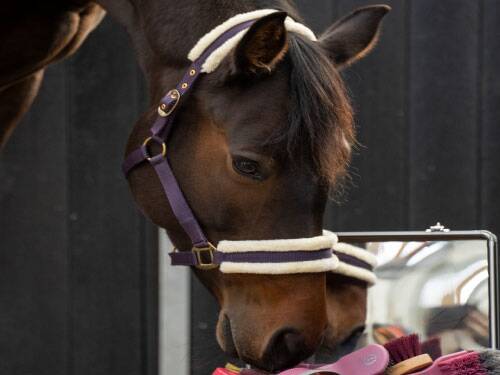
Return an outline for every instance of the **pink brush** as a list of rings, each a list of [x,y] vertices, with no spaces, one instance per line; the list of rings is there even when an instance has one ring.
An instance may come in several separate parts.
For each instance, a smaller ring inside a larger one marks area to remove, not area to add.
[[[217,368],[213,373],[212,375],[237,375],[238,373],[239,372],[232,371],[228,369],[224,368]]]
[[[280,373],[279,375],[309,375],[321,373],[327,374],[329,373],[343,375],[376,375],[383,374],[389,363],[389,355],[387,351],[383,346],[374,344],[361,349],[343,357],[335,363],[319,367],[313,370],[301,368],[290,369]]]
[[[479,354],[473,351],[461,351],[438,358],[430,367],[420,372],[412,373],[412,375],[487,375],[487,373],[480,361]]]

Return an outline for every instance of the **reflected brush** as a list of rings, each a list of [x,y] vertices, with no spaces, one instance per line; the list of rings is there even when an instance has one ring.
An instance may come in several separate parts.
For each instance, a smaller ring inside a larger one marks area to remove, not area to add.
[[[433,361],[430,355],[426,353],[423,354],[418,335],[412,333],[411,335],[400,337],[385,344],[384,346],[390,354],[390,366],[387,370],[386,374],[391,375],[405,375],[429,367]]]
[[[410,335],[395,340],[385,345],[391,356],[391,362],[392,366],[388,368],[386,374],[391,375],[404,375],[408,374],[417,375],[500,375],[500,351],[493,350],[479,351],[463,351],[442,356],[440,356],[432,362],[433,359],[425,361],[421,359],[423,355],[437,356],[441,351],[440,342],[440,338],[433,338],[420,344],[417,335]]]
[[[421,343],[421,352],[429,354],[429,356],[433,359],[431,360],[435,360],[442,356],[441,342],[441,338],[437,336],[429,339]]]

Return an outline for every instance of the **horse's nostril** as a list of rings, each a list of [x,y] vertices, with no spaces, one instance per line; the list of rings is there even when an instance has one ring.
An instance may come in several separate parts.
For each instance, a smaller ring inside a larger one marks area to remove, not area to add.
[[[305,339],[300,334],[292,332],[288,332],[284,334],[283,333],[282,340],[283,344],[285,348],[286,348],[288,352],[293,354],[301,351],[304,347],[305,343]]]
[[[293,329],[283,329],[276,332],[271,339],[268,344],[263,357],[263,361],[268,370],[273,371],[279,370],[293,366],[306,358],[310,355],[313,349],[307,347],[306,340],[302,334]]]

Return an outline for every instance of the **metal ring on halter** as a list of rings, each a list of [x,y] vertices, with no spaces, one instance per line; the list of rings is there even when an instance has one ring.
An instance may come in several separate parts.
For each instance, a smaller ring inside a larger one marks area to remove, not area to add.
[[[219,267],[219,265],[214,263],[215,258],[214,253],[217,249],[209,242],[208,242],[207,246],[201,247],[194,247],[193,246],[192,251],[195,255],[198,263],[195,267],[201,270],[205,270],[214,269],[218,267]],[[207,263],[203,261],[202,253],[206,253],[204,252],[208,252],[210,261]]]
[[[148,146],[151,141],[155,141],[156,143],[160,144],[162,148],[161,154],[164,158],[166,156],[166,152],[167,150],[166,145],[164,141],[159,142],[156,137],[149,137],[143,142],[143,146],[145,150],[146,155],[146,159],[149,161],[151,161],[153,157],[157,156],[159,155],[150,156],[148,150]]]
[[[180,100],[181,95],[179,91],[177,89],[173,89],[168,92],[166,96],[169,96],[170,98],[176,100],[171,104],[170,108],[167,108],[167,104],[163,103],[158,107],[158,112],[159,116],[164,117],[166,117],[173,113],[173,112],[176,108]]]

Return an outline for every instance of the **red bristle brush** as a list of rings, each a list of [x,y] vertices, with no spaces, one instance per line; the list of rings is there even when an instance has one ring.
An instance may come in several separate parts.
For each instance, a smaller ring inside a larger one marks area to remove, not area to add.
[[[418,335],[412,333],[411,335],[400,337],[385,344],[384,346],[389,353],[391,362],[390,361],[390,366],[387,370],[387,375],[403,375],[412,373],[423,369],[432,365],[433,361],[430,355],[426,353],[422,354],[421,346]]]
[[[484,375],[495,374],[495,372],[490,372],[486,370],[482,363],[479,353],[472,351],[463,351],[456,353],[450,354],[439,358],[429,367],[422,371],[411,374],[414,375]]]
[[[479,352],[473,351],[463,351],[441,356],[441,347],[439,338],[433,338],[426,341],[427,342],[420,343],[417,335],[413,334],[392,341],[385,345],[391,357],[391,368],[390,366],[385,374],[392,375],[403,375],[407,374],[418,375],[500,375],[500,351],[494,350],[488,350]],[[433,362],[431,357],[437,357]],[[428,358],[421,357],[427,355]]]
[[[441,341],[440,337],[435,336],[421,343],[421,352],[429,354],[432,359],[435,360],[442,356]]]

